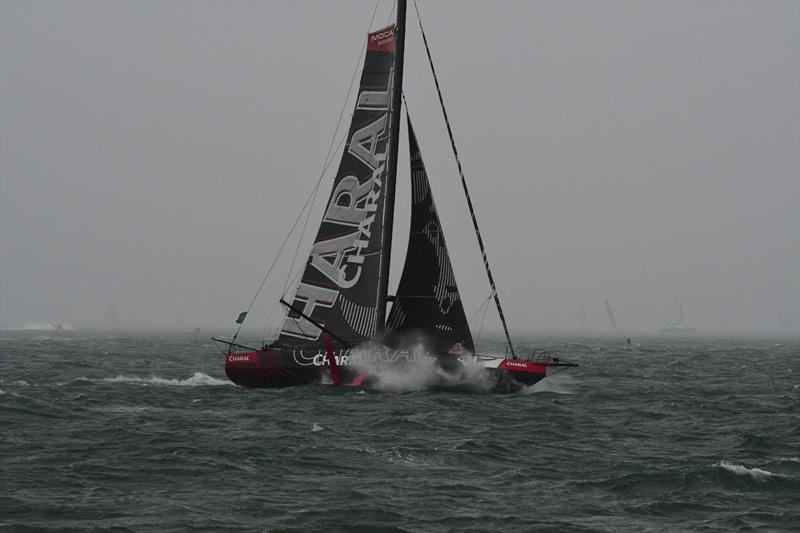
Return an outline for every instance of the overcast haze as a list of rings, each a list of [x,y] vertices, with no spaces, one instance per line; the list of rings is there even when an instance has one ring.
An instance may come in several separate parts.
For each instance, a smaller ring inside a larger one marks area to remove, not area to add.
[[[590,330],[610,330],[603,301],[610,299],[619,328],[653,332],[678,316],[669,306],[676,295],[686,311],[686,325],[719,332],[780,331],[799,334],[800,302],[800,2],[563,2],[420,2],[420,7],[462,160],[512,332],[573,328],[583,306]],[[123,326],[213,326],[225,334],[238,312],[246,307],[320,172],[374,7],[373,2],[2,2],[0,11],[0,327],[58,320],[78,327],[103,324],[112,301]],[[423,49],[412,3],[409,7],[405,89],[469,316],[489,292]],[[392,286],[402,267],[409,213],[407,141],[402,131]],[[262,297],[264,306],[280,296],[287,265]],[[372,29],[387,23],[392,4],[383,2]],[[326,198],[339,155],[321,185]],[[314,234],[321,215],[319,200],[309,223]]]

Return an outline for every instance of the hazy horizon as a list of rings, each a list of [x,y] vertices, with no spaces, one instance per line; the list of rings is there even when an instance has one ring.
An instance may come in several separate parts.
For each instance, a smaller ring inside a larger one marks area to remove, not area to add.
[[[677,301],[685,311],[685,325],[713,333],[780,332],[800,336],[800,2],[523,2],[419,3],[464,169],[512,335],[533,332],[614,333],[605,306],[608,299],[620,332],[653,332],[678,319]],[[375,4],[371,2],[14,2],[0,1],[0,328],[59,321],[78,328],[109,325],[112,307],[121,327],[216,327],[225,335],[249,302],[320,173]],[[489,291],[426,59],[412,3],[409,7],[404,87],[468,317],[482,304]],[[408,148],[402,124],[391,291],[402,268],[408,224]],[[259,315],[276,310],[296,243],[295,239],[250,316],[260,331]],[[325,175],[297,261],[304,261],[338,162],[338,153]],[[390,20],[391,2],[381,2],[373,30]],[[484,331],[498,332],[497,316],[490,308]],[[347,128],[352,94],[340,132]]]

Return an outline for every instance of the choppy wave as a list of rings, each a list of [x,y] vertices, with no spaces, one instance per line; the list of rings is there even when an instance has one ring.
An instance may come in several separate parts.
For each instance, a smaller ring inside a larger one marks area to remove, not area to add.
[[[0,384],[4,385],[5,386],[9,386],[26,387],[30,386],[28,382],[24,380],[18,379],[16,380],[0,380]]]
[[[649,531],[795,531],[799,522],[800,458],[797,449],[796,382],[796,340],[777,350],[761,339],[643,339],[640,352],[573,350],[569,356],[582,366],[548,378],[521,394],[453,394],[430,390],[436,373],[382,375],[384,390],[400,390],[403,394],[318,385],[268,391],[234,387],[224,378],[224,359],[193,332],[106,335],[79,330],[73,333],[13,332],[0,339],[0,438],[4,452],[1,530],[70,530],[188,531],[200,528],[236,531]],[[567,339],[553,338],[545,344],[561,347]],[[757,352],[759,371],[748,371]],[[603,340],[586,339],[589,346],[603,346]]]
[[[749,476],[755,479],[762,480],[775,477],[780,478],[785,478],[786,476],[772,472],[759,468],[748,468],[742,465],[732,463],[723,460],[716,464],[715,465],[735,474],[743,476]]]
[[[177,386],[191,387],[198,386],[224,386],[233,385],[232,381],[215,378],[201,372],[195,372],[193,376],[185,380],[164,378],[155,376],[149,377],[140,377],[119,375],[113,378],[106,378],[102,379],[103,382],[114,383],[126,383],[148,385]]]

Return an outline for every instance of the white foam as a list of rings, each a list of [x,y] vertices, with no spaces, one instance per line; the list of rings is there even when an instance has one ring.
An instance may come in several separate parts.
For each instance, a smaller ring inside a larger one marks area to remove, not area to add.
[[[376,363],[370,364],[358,363],[357,367],[359,371],[366,375],[370,381],[375,383],[374,388],[389,392],[414,392],[439,388],[465,388],[479,392],[485,392],[490,390],[494,383],[492,376],[479,364],[468,360],[454,373],[446,372],[432,357],[406,364],[384,364]]]
[[[311,429],[312,432],[316,432],[321,431],[325,429],[324,427],[315,422],[314,422]]]
[[[190,387],[195,386],[211,386],[234,385],[231,381],[218,379],[200,372],[195,372],[193,376],[185,380],[161,378],[156,376],[144,378],[140,377],[119,375],[113,378],[106,378],[101,381],[113,383],[130,383],[146,385],[186,386]]]
[[[745,476],[749,476],[759,480],[775,477],[786,477],[760,468],[748,468],[744,466],[731,463],[727,461],[722,461],[714,465],[720,467],[735,474]]]

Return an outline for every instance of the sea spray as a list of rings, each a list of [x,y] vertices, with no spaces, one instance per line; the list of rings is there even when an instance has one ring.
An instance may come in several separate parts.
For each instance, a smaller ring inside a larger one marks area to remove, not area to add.
[[[428,355],[424,345],[416,344],[403,351],[411,355],[407,359],[399,361],[387,361],[363,358],[353,358],[353,366],[365,376],[365,382],[370,388],[390,392],[410,392],[428,390],[456,390],[468,392],[489,392],[496,381],[482,366],[473,361],[470,356],[442,356],[438,358]],[[363,351],[368,352],[369,347]]]

